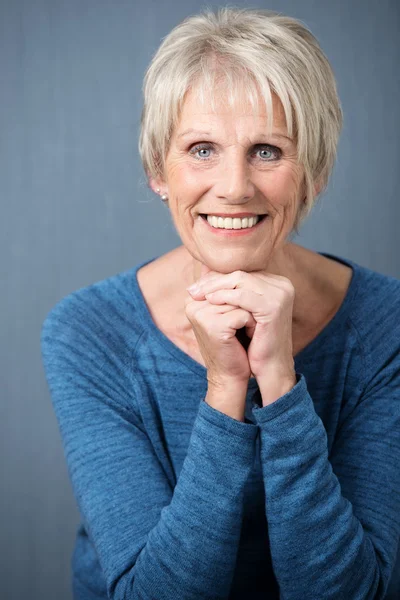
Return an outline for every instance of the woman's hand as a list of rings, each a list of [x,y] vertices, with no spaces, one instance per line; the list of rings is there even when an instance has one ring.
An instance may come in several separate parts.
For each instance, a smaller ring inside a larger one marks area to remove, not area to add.
[[[240,270],[227,274],[212,272],[202,275],[199,281],[200,291],[191,294],[197,301],[193,307],[202,307],[197,314],[202,315],[202,321],[209,324],[212,317],[212,327],[202,328],[201,336],[201,353],[209,347],[208,339],[210,328],[212,337],[221,339],[221,332],[231,331],[228,345],[230,353],[224,358],[219,351],[216,362],[226,369],[233,359],[234,370],[238,370],[243,359],[244,348],[233,338],[236,332],[227,327],[228,315],[232,315],[229,327],[237,329],[246,324],[246,334],[251,340],[247,350],[249,370],[244,369],[242,374],[253,373],[258,382],[266,381],[275,374],[290,382],[295,380],[295,373],[292,340],[292,319],[295,290],[290,280],[285,277],[271,274],[261,271],[249,273]],[[228,308],[231,312],[223,317],[219,311],[210,309]],[[251,314],[253,318],[246,320],[245,314]],[[223,351],[225,347],[220,343]],[[232,311],[232,307],[238,308]]]
[[[253,330],[256,324],[250,311],[227,302],[211,303],[202,295],[198,300],[194,300],[189,296],[185,304],[186,315],[191,324],[199,345],[200,350],[206,365],[208,382],[215,388],[221,388],[238,385],[247,387],[248,381],[251,375],[251,370],[246,351],[236,337],[236,331],[245,326]],[[209,285],[219,282],[219,288],[223,277],[230,277],[213,271],[202,265],[201,278],[206,277]]]

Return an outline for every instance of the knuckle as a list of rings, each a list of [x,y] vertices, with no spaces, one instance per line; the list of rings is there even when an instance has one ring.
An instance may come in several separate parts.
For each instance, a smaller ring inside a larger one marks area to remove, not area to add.
[[[295,290],[294,286],[291,280],[286,277],[283,277],[282,275],[282,283],[283,289],[290,292],[294,292]]]
[[[293,284],[291,280],[287,278],[285,278],[285,288],[289,291],[293,293],[295,292],[295,289]]]
[[[283,300],[288,297],[292,297],[295,293],[295,289],[291,281],[287,279],[284,281],[282,281],[282,285],[280,290],[280,294]]]
[[[293,301],[293,300],[295,296],[295,289],[293,285],[293,284],[290,283],[287,287],[286,285],[285,294],[285,300],[288,301]]]

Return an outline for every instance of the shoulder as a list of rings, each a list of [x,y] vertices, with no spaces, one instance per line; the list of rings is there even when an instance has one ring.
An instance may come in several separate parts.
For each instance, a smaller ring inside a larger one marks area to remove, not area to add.
[[[41,347],[44,355],[62,346],[64,353],[78,354],[83,352],[105,358],[105,354],[113,352],[121,356],[121,352],[129,348],[142,333],[140,320],[136,315],[135,301],[131,281],[134,269],[130,269],[84,287],[70,293],[57,302],[47,314],[41,326]]]
[[[357,283],[350,309],[349,318],[362,349],[365,374],[365,383],[366,387],[383,379],[395,375],[398,387],[400,383],[400,280],[392,276],[386,275],[362,266],[355,264]]]
[[[357,278],[351,310],[351,318],[362,336],[373,336],[375,332],[377,338],[384,333],[391,339],[398,337],[400,322],[400,280],[394,277],[380,273],[363,266],[353,263],[355,267],[354,277]]]

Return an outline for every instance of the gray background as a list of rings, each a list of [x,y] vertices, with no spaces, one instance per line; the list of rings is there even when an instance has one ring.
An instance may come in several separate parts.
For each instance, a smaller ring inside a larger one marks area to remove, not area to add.
[[[72,291],[131,267],[140,261],[162,254],[181,244],[166,208],[147,186],[137,152],[143,73],[162,39],[180,20],[204,7],[194,0],[178,2],[121,0],[1,0],[0,7],[0,177],[1,192],[0,261],[2,290],[0,297],[1,390],[0,421],[1,490],[0,499],[0,596],[2,600],[70,600],[70,561],[79,514],[72,493],[59,434],[42,368],[39,343],[41,323],[57,301]],[[399,6],[397,1],[295,0],[235,5],[268,8],[302,19],[319,39],[335,71],[344,111],[345,124],[331,186],[295,241],[311,249],[334,253],[400,279],[398,230],[400,217],[399,184],[399,111],[400,101],[399,54]]]

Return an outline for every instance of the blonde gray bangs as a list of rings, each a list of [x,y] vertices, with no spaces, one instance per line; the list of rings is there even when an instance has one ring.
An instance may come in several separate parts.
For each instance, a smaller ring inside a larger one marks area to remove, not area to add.
[[[232,106],[244,97],[250,102],[254,117],[260,111],[259,100],[261,96],[267,113],[267,131],[272,130],[273,118],[272,93],[278,97],[283,106],[288,134],[296,142],[298,163],[304,168],[306,203],[302,204],[294,226],[295,232],[316,203],[315,184],[319,182],[319,193],[325,191],[335,162],[338,140],[342,126],[343,117],[333,72],[315,37],[300,21],[268,10],[224,7],[215,13],[210,8],[198,15],[188,17],[171,31],[164,39],[149,65],[143,84],[144,101],[139,142],[139,151],[144,169],[149,179],[163,178],[165,162],[172,134],[178,122],[187,93],[194,88],[201,103],[212,102],[206,108],[216,112],[215,101],[216,94],[227,93],[228,104]]]

